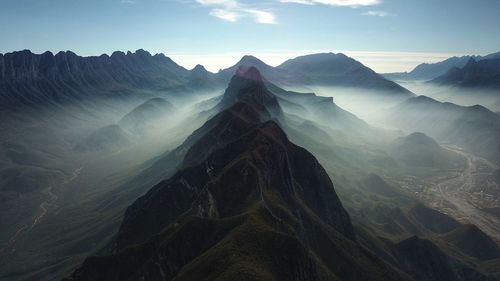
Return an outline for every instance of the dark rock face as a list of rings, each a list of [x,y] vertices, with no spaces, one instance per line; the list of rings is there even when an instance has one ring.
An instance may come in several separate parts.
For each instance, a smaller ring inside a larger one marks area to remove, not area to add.
[[[282,117],[282,111],[277,99],[267,88],[264,83],[264,81],[257,68],[253,67],[246,68],[241,66],[231,80],[218,107],[221,110],[233,105],[236,101],[242,101],[248,103],[255,108],[258,108],[260,112],[266,114],[265,111],[272,117]]]
[[[454,271],[452,263],[445,254],[440,251],[438,247],[428,240],[421,239],[416,236],[403,241],[396,245],[396,251],[398,254],[398,259],[403,268],[413,276],[416,276],[418,280],[424,280],[428,281],[435,280],[461,280]]]
[[[303,213],[301,204],[305,204],[307,209],[346,236],[355,239],[347,214],[342,207],[325,172],[311,155],[301,149],[290,144],[276,123],[269,121],[253,128],[242,137],[226,144],[221,148],[211,153],[205,161],[193,167],[186,168],[167,182],[154,188],[152,193],[142,198],[128,210],[122,227],[123,237],[129,236],[127,229],[147,230],[150,225],[155,228],[140,237],[148,237],[162,229],[176,217],[183,213],[190,211],[204,217],[225,218],[235,216],[249,210],[258,202],[265,204],[269,211],[277,216],[277,220],[285,220],[279,217],[281,210],[278,206],[292,211],[292,215],[299,217]],[[133,237],[125,240],[136,242],[141,240]],[[168,199],[176,197],[176,201],[170,204]],[[236,104],[235,106],[245,110],[244,105]],[[192,152],[188,152],[186,159],[190,158]],[[224,139],[219,139],[218,143],[224,143]],[[231,125],[239,126],[239,121]],[[297,201],[296,196],[299,196],[301,202]],[[192,149],[197,150],[196,144]],[[174,211],[172,216],[167,215]],[[204,147],[202,139],[200,144]]]
[[[459,227],[460,223],[454,219],[433,209],[427,207],[421,204],[416,204],[408,213],[418,222],[427,229],[435,233],[446,233],[455,229]]]
[[[401,280],[398,274],[357,243],[351,222],[339,199],[325,170],[308,151],[290,142],[278,123],[281,116],[270,113],[276,110],[275,98],[268,93],[255,69],[248,69],[243,76],[240,72],[233,79],[223,100],[224,109],[193,134],[194,142],[190,145],[179,170],[169,179],[158,184],[128,208],[112,251],[105,256],[88,258],[80,269],[72,275],[71,280],[302,280]],[[270,120],[275,115],[276,121]]]
[[[500,247],[489,237],[476,226],[474,225],[464,225],[451,232],[446,234],[445,239],[464,253],[470,256],[475,257],[481,260],[489,260],[493,259],[500,258]]]
[[[282,190],[272,190],[271,193],[280,193],[279,197],[288,202],[280,202],[280,205],[294,204],[289,197],[298,194],[300,190],[323,188],[325,192],[315,191],[315,195],[308,195],[301,200],[307,203],[307,198],[316,203],[308,208],[312,210],[317,209],[317,216],[323,216],[325,208],[331,210],[338,208],[343,209],[325,172],[311,155],[290,143],[285,134],[275,122],[268,121],[272,116],[267,110],[279,108],[275,98],[263,85],[258,72],[254,67],[242,74],[238,73],[231,82],[221,103],[223,104],[233,97],[237,102],[217,115],[199,130],[206,132],[189,149],[184,158],[181,171],[169,180],[174,185],[162,188],[166,192],[190,194],[182,207],[170,219],[162,214],[160,220],[167,220],[167,224],[176,217],[192,208],[194,199],[202,192],[207,192],[204,204],[198,206],[195,213],[199,214],[210,209],[223,217],[236,215],[245,209],[244,204],[255,204],[254,200],[265,200],[266,190],[284,185]],[[140,207],[145,197],[138,200],[139,207],[132,206],[127,213],[121,230],[127,229],[129,224],[142,223],[155,227],[152,232],[141,236],[147,238],[167,225],[153,218],[154,223],[146,223],[147,220],[140,216],[136,219],[137,212],[132,210],[149,210],[154,213],[164,214],[177,208],[153,202],[159,201],[165,202],[160,195],[151,195],[148,204],[161,206],[165,211],[158,212],[151,208]],[[253,200],[240,202],[230,197],[236,193],[230,190],[221,190],[218,196],[229,196],[219,200],[211,190],[204,191],[199,188],[207,188],[207,184],[214,184],[212,177],[235,167],[234,175],[223,173],[236,183],[229,182],[213,188],[223,189],[232,186],[241,186],[242,190],[237,190],[236,195],[247,194],[244,198]],[[328,219],[332,223],[343,226],[338,230],[350,238],[355,238],[345,210]],[[298,190],[294,186],[304,178],[308,178],[307,185],[315,188],[303,186]],[[206,205],[209,201],[222,202],[220,207]],[[310,168],[303,166],[297,167],[293,165],[302,165],[303,160],[308,160]],[[136,242],[143,240],[130,238],[125,240]],[[183,200],[175,200],[175,206],[181,204]],[[222,207],[227,204],[234,205],[233,208]],[[143,230],[147,228],[134,226],[133,228]],[[241,159],[241,163],[232,163],[237,159]],[[245,155],[252,155],[250,159],[245,159]],[[151,190],[156,194],[157,186]],[[237,173],[244,166],[245,170]],[[184,171],[189,174],[181,176]],[[239,211],[234,214],[234,208]],[[127,236],[126,230],[123,235]]]
[[[496,89],[500,88],[500,58],[493,56],[489,57],[489,58],[477,61],[473,58],[470,59],[465,66],[461,68],[457,67],[452,68],[443,75],[430,81],[434,83],[464,87],[492,88]]]
[[[467,281],[490,281],[497,280],[493,277],[484,275],[476,271],[457,261],[450,258],[433,243],[431,241],[414,236],[400,242],[393,247],[393,252],[398,262],[401,269],[415,278],[415,280],[430,281],[454,281],[458,280]]]

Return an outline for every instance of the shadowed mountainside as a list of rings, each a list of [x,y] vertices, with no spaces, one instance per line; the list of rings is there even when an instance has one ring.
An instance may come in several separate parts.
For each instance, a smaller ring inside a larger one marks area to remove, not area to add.
[[[461,57],[452,57],[440,62],[434,63],[423,63],[418,65],[411,72],[389,73],[383,74],[383,76],[389,79],[400,80],[430,80],[445,74],[451,69],[455,67],[461,68],[464,67],[471,58],[480,58],[477,56],[463,56]]]
[[[190,72],[162,54],[153,55],[143,50],[138,50],[134,53],[114,52],[111,56],[103,55],[96,57],[81,57],[70,51],[60,52],[55,55],[49,52],[38,55],[27,50],[0,55],[0,102],[5,106],[60,104],[80,101],[94,97],[104,97],[111,98],[136,93],[140,90],[163,91],[168,90],[172,92],[187,91],[193,88],[189,83],[190,80],[196,81],[196,74]]]
[[[410,97],[415,95],[409,91],[396,83],[386,79],[361,63],[343,54],[323,53],[297,57],[286,61],[276,68],[292,73],[297,73],[308,78],[311,84],[323,86],[332,86],[355,87],[363,88],[367,89],[384,91],[390,94],[406,96]]]
[[[224,101],[237,97],[231,106],[224,103],[224,109],[205,124],[198,132],[205,132],[188,150],[177,173],[169,179],[158,184],[128,209],[116,240],[115,250],[110,255],[90,258],[73,275],[72,280],[129,280],[235,280],[367,280],[400,280],[399,275],[357,243],[349,217],[343,208],[325,171],[313,156],[305,150],[291,143],[278,124],[283,121],[277,109],[276,99],[269,95],[256,69],[251,68],[242,75],[235,75],[226,91]]]
[[[456,67],[452,68],[443,75],[431,80],[432,83],[462,87],[487,88],[500,89],[500,58],[495,57],[490,59],[485,59],[477,61],[471,58],[466,65],[460,68]]]

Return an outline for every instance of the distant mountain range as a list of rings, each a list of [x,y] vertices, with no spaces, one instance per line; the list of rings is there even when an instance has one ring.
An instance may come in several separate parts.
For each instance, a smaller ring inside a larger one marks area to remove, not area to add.
[[[153,55],[143,50],[138,50],[134,53],[114,52],[111,56],[103,55],[96,57],[81,57],[70,51],[60,52],[55,55],[49,52],[38,55],[25,50],[18,52],[0,54],[0,101],[3,106],[17,106],[25,104],[58,104],[79,101],[96,97],[116,97],[147,92],[160,92],[170,95],[176,95],[182,92],[192,93],[197,91],[223,88],[239,66],[254,66],[259,68],[268,80],[279,85],[308,85],[352,87],[378,90],[392,94],[411,96],[412,93],[395,83],[384,78],[357,61],[342,54],[315,54],[290,60],[277,67],[271,67],[253,56],[244,56],[236,65],[215,74],[207,71],[203,66],[197,65],[193,70],[187,70],[162,54]]]
[[[417,131],[422,132],[440,141],[450,142],[466,149],[497,163],[500,163],[500,148],[498,145],[500,142],[500,116],[494,113],[482,106],[478,105],[467,107],[459,106],[452,103],[443,103],[425,96],[419,96],[408,100],[391,109],[386,116],[386,121],[391,124],[408,132],[413,132]]]
[[[460,69],[466,66],[468,62],[472,59],[476,61],[495,59],[500,58],[500,52],[484,56],[473,55],[471,56],[453,57],[449,58],[443,61],[435,63],[424,63],[420,64],[411,71],[409,72],[390,73],[382,74],[385,78],[393,80],[421,80],[428,81],[447,74],[451,70],[456,68]]]
[[[477,271],[461,260],[464,254],[477,255],[466,241],[468,237],[483,247],[498,247],[488,236],[480,231],[471,231],[453,218],[420,204],[413,206],[404,212],[382,210],[372,211],[363,219],[368,223],[374,215],[378,225],[383,228],[382,219],[397,220],[391,223],[412,236],[393,242],[355,227],[339,199],[327,172],[310,152],[294,144],[289,136],[307,135],[308,131],[293,131],[294,116],[287,113],[285,107],[294,108],[298,105],[313,106],[316,101],[340,118],[329,119],[343,121],[356,128],[368,126],[339,110],[331,100],[312,95],[287,92],[266,81],[255,67],[240,67],[232,78],[223,96],[214,107],[205,113],[212,116],[180,146],[153,165],[158,168],[171,166],[172,162],[179,161],[178,168],[171,175],[154,186],[128,208],[117,235],[98,255],[89,257],[67,280],[79,281],[88,280],[312,280],[408,280],[451,281],[496,280]],[[372,174],[364,183],[378,194],[391,198],[391,202],[409,202],[402,193],[398,193],[379,177]],[[415,135],[408,139],[413,139],[435,148],[435,143],[426,136]],[[461,252],[455,253],[440,245],[444,241],[450,241]],[[497,258],[497,249],[493,248],[480,258],[488,260]]]
[[[89,257],[81,268],[75,271],[70,280],[220,280],[221,275],[227,280],[332,280],[339,278],[346,280],[402,280],[396,272],[357,243],[351,222],[339,199],[325,170],[309,152],[291,143],[279,124],[285,121],[276,97],[267,89],[257,70],[252,67],[233,77],[219,105],[220,112],[208,121],[188,139],[195,139],[187,150],[179,170],[169,179],[161,182],[140,198],[127,210],[111,254],[101,257]]]
[[[307,86],[309,85],[324,86],[352,87],[365,89],[378,90],[393,95],[412,96],[412,93],[399,85],[386,79],[361,63],[343,54],[324,53],[302,56],[288,60],[276,67],[269,66],[257,58],[252,56],[245,56],[235,65],[227,69],[220,71],[217,75],[222,81],[226,81],[240,66],[254,66],[258,68],[268,80],[278,85],[285,86]]]
[[[500,89],[500,55],[498,58],[484,59],[476,61],[474,58],[470,58],[467,64],[463,68],[454,67],[449,70],[443,75],[431,80],[430,82],[443,85],[448,85],[462,87],[486,88],[496,89]]]
[[[500,116],[480,106],[463,107],[413,94],[343,54],[317,54],[292,59],[275,68],[251,56],[245,56],[233,67],[212,74],[199,64],[192,70],[185,69],[162,55],[153,55],[139,49],[136,53],[118,53],[108,56],[81,58],[70,52],[38,55],[24,52],[2,56],[1,100],[9,110],[0,113],[14,120],[1,128],[9,135],[0,144],[0,152],[8,166],[0,171],[2,196],[15,199],[3,199],[2,221],[16,239],[19,231],[15,215],[22,206],[31,225],[32,210],[50,209],[39,225],[20,235],[16,244],[8,242],[0,274],[14,280],[66,277],[71,281],[102,280],[282,280],[321,281],[326,280],[499,281],[500,250],[494,239],[474,225],[467,225],[419,201],[411,188],[423,188],[421,182],[405,185],[418,173],[453,175],[461,171],[464,157],[437,142],[453,144],[500,164]],[[298,85],[375,89],[373,96],[380,92],[405,101],[384,111],[387,124],[408,134],[402,138],[399,130],[376,128],[336,104],[332,97],[286,90],[281,87]],[[54,175],[45,172],[41,182],[34,172],[14,166],[11,162],[43,167],[53,156],[51,145],[71,156],[60,165],[74,165],[61,185],[52,190]],[[97,119],[94,125],[73,128],[73,120],[65,125],[78,134],[50,134],[44,129],[67,116],[59,113],[37,123],[42,114],[59,110],[71,112],[82,124]],[[57,209],[37,201],[42,194],[72,199],[58,202]],[[34,147],[48,155],[43,157],[26,152],[22,146]],[[104,98],[93,106],[67,106]],[[213,95],[193,97],[203,91],[214,91]],[[177,125],[172,129],[164,123],[172,118]],[[110,105],[119,108],[110,115]],[[103,110],[106,117],[93,116]],[[191,101],[179,105],[181,98]],[[29,194],[37,199],[24,200]],[[499,181],[494,173],[490,181]],[[25,201],[34,207],[24,208]],[[35,132],[44,138],[32,137]],[[7,243],[12,235],[5,235]]]
[[[440,62],[434,63],[422,63],[415,67],[412,71],[408,72],[388,73],[382,75],[388,79],[395,80],[430,80],[437,77],[443,75],[452,68],[456,67],[460,68],[466,65],[468,61],[472,58],[479,58],[479,56],[464,56],[460,57],[452,57]]]

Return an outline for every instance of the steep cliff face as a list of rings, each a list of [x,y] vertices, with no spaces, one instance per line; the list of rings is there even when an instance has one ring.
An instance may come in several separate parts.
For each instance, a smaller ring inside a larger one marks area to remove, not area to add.
[[[40,55],[34,54],[27,50],[10,53],[3,55],[0,61],[0,80],[4,83],[21,83],[26,84],[47,81],[53,81],[69,79],[77,81],[98,84],[98,82],[105,82],[109,79],[132,84],[151,81],[162,76],[159,71],[180,78],[187,76],[189,72],[185,69],[163,55],[157,55],[153,56],[149,53],[143,50],[139,50],[133,53],[114,52],[111,56],[103,55],[96,57],[81,57],[70,51],[60,52],[54,55],[50,52],[46,52]]]
[[[398,274],[357,243],[349,216],[343,207],[325,170],[308,151],[291,143],[279,125],[281,117],[276,114],[276,101],[263,85],[255,69],[250,69],[233,77],[225,97],[224,109],[193,134],[196,141],[190,146],[178,171],[169,179],[158,184],[128,208],[112,251],[106,256],[88,258],[80,269],[72,275],[71,280],[339,280],[400,280]]]

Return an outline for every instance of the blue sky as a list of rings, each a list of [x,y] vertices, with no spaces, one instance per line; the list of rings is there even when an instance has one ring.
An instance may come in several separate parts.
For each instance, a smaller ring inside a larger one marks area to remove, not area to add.
[[[0,53],[29,48],[34,52],[70,50],[82,55],[96,55],[121,50],[146,49],[153,53],[162,52],[189,68],[200,62],[213,71],[230,65],[245,53],[255,55],[275,66],[287,58],[308,53],[329,51],[347,53],[380,72],[406,70],[423,61],[433,62],[451,55],[472,54],[485,54],[500,51],[500,0],[259,0],[25,0],[0,0]]]

